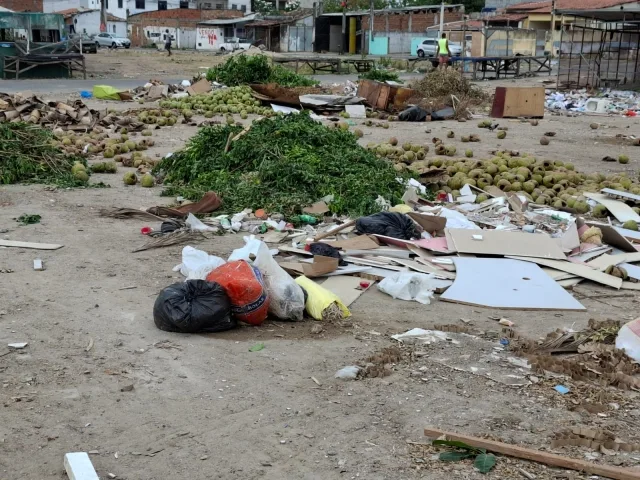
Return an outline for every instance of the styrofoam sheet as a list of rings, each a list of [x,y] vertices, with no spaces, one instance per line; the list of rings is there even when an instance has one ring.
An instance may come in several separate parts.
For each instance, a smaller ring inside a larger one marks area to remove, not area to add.
[[[510,259],[494,258],[479,258],[464,257],[454,258],[457,274],[454,283],[440,298],[442,300],[471,305],[505,309],[542,310],[567,310],[582,311],[586,308],[559,285],[535,263]]]

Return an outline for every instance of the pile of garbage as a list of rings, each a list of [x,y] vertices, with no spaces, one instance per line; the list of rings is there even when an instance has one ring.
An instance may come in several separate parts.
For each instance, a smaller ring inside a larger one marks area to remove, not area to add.
[[[263,209],[289,216],[301,213],[301,208],[329,195],[333,196],[331,211],[340,214],[362,215],[379,211],[378,195],[397,203],[405,188],[396,178],[403,175],[397,173],[389,162],[378,158],[358,144],[356,135],[341,127],[328,128],[312,119],[308,114],[284,115],[254,121],[250,127],[230,126],[215,126],[202,128],[189,142],[186,147],[162,160],[155,171],[163,175],[168,195],[179,195],[192,200],[198,199],[207,191],[215,191],[222,199],[224,212],[235,213],[246,209]]]
[[[45,102],[36,96],[24,96],[20,94],[14,94],[0,93],[0,123],[9,122],[26,122],[51,127],[57,127],[67,129],[85,129],[92,128],[99,119],[99,113],[87,107],[81,100],[77,100],[70,104],[62,102]]]
[[[545,104],[546,108],[551,111],[560,112],[592,113],[621,115],[635,117],[640,109],[640,95],[633,91],[625,91],[619,90],[603,89],[596,95],[584,89],[575,91],[567,92],[554,91],[547,93]]]

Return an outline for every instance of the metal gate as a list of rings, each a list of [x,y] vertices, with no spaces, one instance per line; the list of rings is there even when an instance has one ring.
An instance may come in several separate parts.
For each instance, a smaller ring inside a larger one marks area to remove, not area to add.
[[[535,55],[538,56],[543,56],[544,54],[545,49],[546,37],[547,32],[543,30],[536,30],[536,46]]]

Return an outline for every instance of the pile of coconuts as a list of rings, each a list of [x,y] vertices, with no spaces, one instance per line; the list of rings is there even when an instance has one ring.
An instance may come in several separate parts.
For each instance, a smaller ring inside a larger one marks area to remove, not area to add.
[[[444,192],[451,193],[454,199],[460,195],[460,189],[467,184],[483,189],[492,185],[505,192],[514,192],[527,198],[534,203],[559,208],[570,208],[581,214],[591,213],[594,217],[604,217],[609,214],[604,206],[598,205],[592,211],[582,192],[598,193],[604,187],[640,195],[640,179],[631,178],[625,172],[607,176],[601,173],[585,174],[576,171],[573,164],[560,161],[540,160],[525,153],[520,156],[512,156],[510,152],[497,152],[492,159],[478,160],[455,158],[425,158],[429,150],[429,145],[414,145],[406,143],[399,147],[397,139],[391,138],[388,142],[380,144],[370,144],[366,147],[380,157],[390,160],[397,171],[409,171],[418,175],[434,168],[443,169],[447,172],[441,176],[434,189],[438,193]],[[444,146],[445,154],[456,155],[455,147]],[[479,203],[488,199],[486,194],[479,194],[475,200]],[[640,214],[640,208],[633,206],[633,210]],[[472,157],[474,152],[466,152],[468,157]]]

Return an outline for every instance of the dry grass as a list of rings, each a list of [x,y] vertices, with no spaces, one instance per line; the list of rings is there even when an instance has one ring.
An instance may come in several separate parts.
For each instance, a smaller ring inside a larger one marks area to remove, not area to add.
[[[466,97],[480,101],[488,100],[487,94],[478,87],[474,85],[458,70],[452,67],[447,67],[443,69],[436,69],[425,75],[422,79],[417,81],[412,84],[412,88],[420,93],[425,98],[433,98],[448,97],[453,95],[459,98]]]

